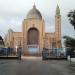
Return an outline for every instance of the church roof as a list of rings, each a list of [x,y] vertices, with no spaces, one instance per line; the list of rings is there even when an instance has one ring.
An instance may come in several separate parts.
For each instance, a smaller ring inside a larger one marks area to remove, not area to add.
[[[27,19],[42,19],[42,16],[40,12],[36,7],[35,4],[32,9],[31,9],[27,15]]]

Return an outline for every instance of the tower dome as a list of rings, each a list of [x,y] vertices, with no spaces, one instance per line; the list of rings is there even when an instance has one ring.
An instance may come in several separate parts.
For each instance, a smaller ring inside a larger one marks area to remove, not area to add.
[[[35,4],[32,9],[31,9],[27,15],[27,19],[42,19],[42,16],[40,12],[36,7]]]

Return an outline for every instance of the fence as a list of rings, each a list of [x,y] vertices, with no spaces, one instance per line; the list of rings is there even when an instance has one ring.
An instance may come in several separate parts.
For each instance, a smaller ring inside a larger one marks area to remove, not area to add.
[[[51,58],[68,58],[66,57],[70,54],[67,53],[69,53],[69,49],[65,48],[54,48],[50,49],[44,49],[43,52],[45,56],[46,54],[46,57]]]
[[[16,48],[0,48],[0,56],[18,56],[18,48],[16,51]],[[22,52],[22,47],[21,50]]]

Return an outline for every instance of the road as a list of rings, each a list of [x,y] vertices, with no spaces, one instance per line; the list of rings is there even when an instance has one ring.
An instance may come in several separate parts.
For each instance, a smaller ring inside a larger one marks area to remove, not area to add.
[[[0,60],[0,75],[75,75],[75,66],[71,66],[68,61],[60,60],[52,60],[42,61],[42,58],[40,57],[22,57],[24,58],[20,61],[21,60]]]

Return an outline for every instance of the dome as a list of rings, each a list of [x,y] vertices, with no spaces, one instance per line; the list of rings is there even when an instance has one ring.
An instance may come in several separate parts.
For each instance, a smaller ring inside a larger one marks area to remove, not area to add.
[[[29,12],[27,16],[27,19],[42,19],[41,13],[40,13],[38,9],[37,11],[35,4],[33,7]]]

